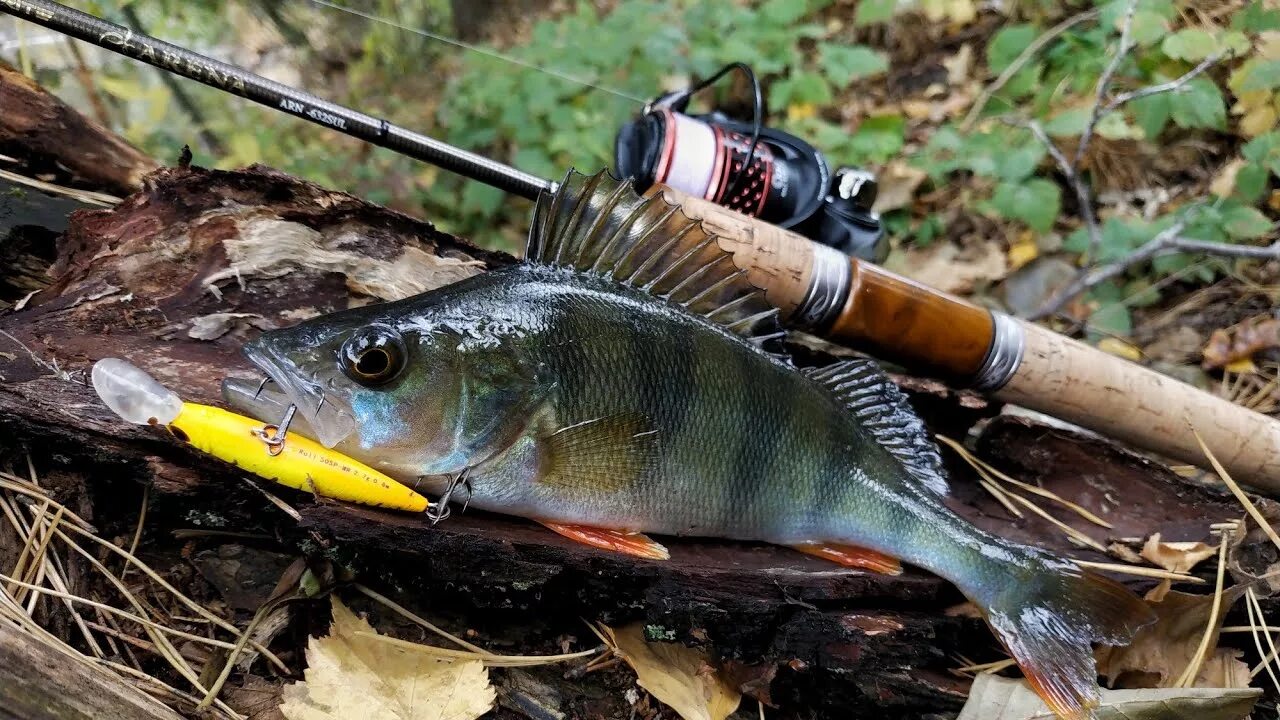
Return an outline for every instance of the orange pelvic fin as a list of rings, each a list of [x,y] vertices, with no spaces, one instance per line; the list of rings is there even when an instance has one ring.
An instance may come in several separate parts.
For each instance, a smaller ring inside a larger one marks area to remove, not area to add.
[[[897,559],[874,550],[851,545],[811,543],[790,546],[801,552],[832,561],[845,566],[863,569],[886,575],[898,575],[902,573],[902,566]]]
[[[597,548],[648,559],[665,560],[669,559],[669,552],[665,547],[643,534],[609,529],[548,522],[541,523],[557,533],[581,543]]]

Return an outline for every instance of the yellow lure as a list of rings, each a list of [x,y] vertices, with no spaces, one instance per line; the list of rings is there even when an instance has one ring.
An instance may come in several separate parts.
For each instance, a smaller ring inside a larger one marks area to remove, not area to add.
[[[371,506],[422,513],[430,505],[426,498],[381,472],[305,437],[287,432],[280,454],[272,455],[256,431],[262,429],[262,422],[213,406],[184,402],[176,418],[168,423],[168,428],[174,436],[198,449],[261,477],[295,489],[313,492],[317,495]]]

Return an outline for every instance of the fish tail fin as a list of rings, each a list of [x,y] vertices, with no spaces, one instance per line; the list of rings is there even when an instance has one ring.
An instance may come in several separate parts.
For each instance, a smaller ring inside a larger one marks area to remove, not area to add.
[[[1155,620],[1151,609],[1131,591],[1114,581],[1066,562],[1045,559],[1050,566],[1030,577],[1012,578],[984,609],[988,623],[1022,670],[1032,687],[1058,717],[1068,720],[1091,720],[1099,698],[1097,673],[1092,644],[1124,645],[1131,641],[1137,630]]]

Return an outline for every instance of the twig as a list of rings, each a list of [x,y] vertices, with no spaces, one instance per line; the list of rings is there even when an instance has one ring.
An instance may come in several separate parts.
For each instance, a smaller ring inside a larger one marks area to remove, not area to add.
[[[1020,71],[1043,47],[1076,25],[1099,17],[1100,9],[1095,8],[1067,19],[1052,27],[1029,44],[978,97],[961,123],[961,129],[967,131],[992,97]]]
[[[1105,111],[1106,100],[1114,76],[1124,59],[1132,51],[1133,44],[1131,36],[1132,24],[1138,0],[1129,0],[1122,22],[1119,44],[1114,56],[1099,78],[1096,88],[1096,97],[1090,118],[1081,136],[1072,164],[1073,170],[1078,170],[1095,128]]]
[[[1190,70],[1174,80],[1121,93],[1112,98],[1102,111],[1101,115],[1105,115],[1132,101],[1161,93],[1179,90],[1193,79],[1202,74],[1224,57],[1224,53],[1220,51],[1211,54]]]
[[[1089,250],[1085,257],[1087,261],[1096,255],[1097,249],[1101,244],[1101,229],[1095,214],[1093,194],[1081,175],[1077,166],[1068,160],[1061,150],[1049,137],[1041,125],[1035,119],[1018,123],[1027,128],[1045,147],[1064,176],[1076,197],[1082,219],[1089,236]]]
[[[1040,319],[1057,313],[1063,306],[1082,293],[1104,282],[1120,275],[1132,267],[1167,252],[1193,252],[1222,257],[1280,260],[1280,240],[1267,246],[1250,246],[1206,241],[1185,237],[1180,234],[1184,228],[1186,221],[1181,221],[1157,235],[1148,242],[1117,261],[1088,270],[1045,302],[1043,306],[1032,315],[1031,320]]]
[[[99,123],[105,127],[112,127],[111,117],[93,80],[93,74],[86,62],[77,42],[72,40],[68,37],[64,46],[72,57],[75,64],[74,74],[85,93],[93,109]]]

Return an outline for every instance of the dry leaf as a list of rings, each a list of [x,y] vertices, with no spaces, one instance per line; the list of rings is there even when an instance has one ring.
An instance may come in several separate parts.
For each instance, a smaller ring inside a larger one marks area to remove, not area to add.
[[[640,686],[679,714],[683,720],[723,720],[737,709],[742,695],[710,665],[707,653],[675,643],[652,643],[645,640],[643,625],[638,623],[617,629],[601,626],[611,645],[636,672]]]
[[[1148,561],[1170,572],[1187,573],[1201,562],[1218,554],[1218,549],[1203,542],[1161,542],[1161,533],[1155,533],[1146,542],[1140,554]]]
[[[1215,330],[1202,351],[1203,359],[1201,364],[1204,369],[1211,369],[1224,367],[1236,361],[1248,359],[1259,351],[1280,346],[1280,319],[1260,316],[1242,322],[1230,328]]]
[[[1109,685],[1139,688],[1168,687],[1177,681],[1197,652],[1212,608],[1213,595],[1198,595],[1169,591],[1157,602],[1148,597],[1147,602],[1157,615],[1157,621],[1139,631],[1130,645],[1120,647],[1102,646],[1097,650],[1098,672],[1107,679]],[[1228,610],[1243,593],[1246,586],[1238,585],[1223,591],[1221,605],[1208,647],[1216,648],[1220,628]],[[1234,672],[1210,667],[1207,661],[1193,684],[1198,688],[1211,683],[1212,677],[1238,677]]]
[[[963,249],[950,242],[938,242],[926,248],[911,248],[896,259],[892,256],[886,264],[887,268],[944,292],[964,294],[971,291],[980,284],[1003,278],[1009,272],[1005,254],[997,242],[979,242]]]
[[[1096,712],[1096,720],[1243,720],[1249,716],[1262,691],[1258,689],[1191,688],[1191,689],[1102,690],[1101,703]],[[1054,720],[1054,715],[1024,680],[1015,680],[990,674],[979,674],[975,680],[958,720]]]
[[[913,203],[915,192],[927,176],[926,172],[900,161],[895,161],[889,163],[877,177],[878,190],[873,210],[878,213],[883,213],[908,206]]]
[[[326,638],[310,638],[306,653],[308,666],[304,680],[284,688],[281,711],[288,720],[346,720],[363,717],[385,720],[475,720],[494,706],[495,694],[483,665],[479,660],[450,661],[404,650],[362,635],[376,633],[368,623],[354,614],[335,597],[332,601],[334,621]]]

